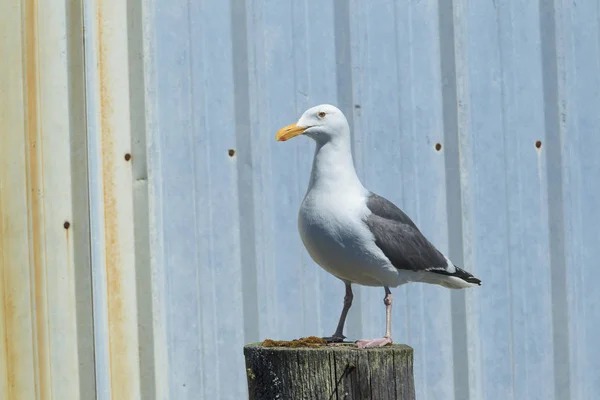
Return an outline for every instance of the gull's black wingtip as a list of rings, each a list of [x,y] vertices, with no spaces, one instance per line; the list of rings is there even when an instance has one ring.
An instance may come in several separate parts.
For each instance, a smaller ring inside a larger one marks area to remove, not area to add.
[[[452,276],[458,278],[459,278],[468,283],[473,284],[480,286],[481,286],[481,280],[477,278],[468,272],[460,268],[455,266],[455,272],[451,273],[449,273],[446,271],[441,271],[435,270],[434,272],[443,274],[444,275]]]
[[[460,277],[464,280],[469,283],[475,284],[479,286],[481,286],[481,280],[473,276],[469,276],[471,277],[465,278],[467,279]]]

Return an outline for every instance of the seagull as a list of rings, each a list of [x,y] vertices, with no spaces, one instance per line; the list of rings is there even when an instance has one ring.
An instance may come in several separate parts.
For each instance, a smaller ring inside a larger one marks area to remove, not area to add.
[[[357,176],[352,158],[350,129],[346,117],[339,109],[331,105],[324,104],[306,110],[298,121],[279,130],[276,135],[276,141],[283,142],[300,135],[308,136],[316,142],[316,146],[308,188],[298,213],[298,230],[302,241],[311,258],[326,271],[343,281],[345,285],[345,295],[342,310],[336,330],[331,337],[323,338],[330,342],[341,342],[346,338],[343,333],[346,318],[353,301],[352,284],[375,287],[383,287],[385,292],[386,328],[382,338],[357,340],[356,345],[360,348],[380,347],[392,343],[391,322],[392,294],[390,289],[411,282],[420,282],[439,285],[452,289],[462,289],[481,285],[481,281],[470,273],[456,266],[431,243],[404,212],[390,201],[366,189]]]

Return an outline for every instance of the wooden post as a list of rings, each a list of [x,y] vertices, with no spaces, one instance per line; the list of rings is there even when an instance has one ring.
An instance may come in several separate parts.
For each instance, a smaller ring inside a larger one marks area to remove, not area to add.
[[[353,344],[341,344],[313,347],[265,347],[261,342],[244,346],[249,394],[249,400],[302,400],[306,399],[323,400],[415,400],[413,372],[413,349],[405,345],[394,345],[370,349],[359,349]]]

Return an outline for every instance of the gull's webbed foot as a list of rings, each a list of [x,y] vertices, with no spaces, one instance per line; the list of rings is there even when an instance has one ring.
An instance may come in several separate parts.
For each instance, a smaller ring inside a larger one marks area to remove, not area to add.
[[[382,347],[388,344],[392,344],[392,341],[391,337],[382,337],[384,338],[358,340],[356,343],[358,348],[367,348]]]
[[[328,343],[339,343],[343,342],[346,337],[344,336],[332,335],[334,336],[326,337],[321,338],[326,341]]]

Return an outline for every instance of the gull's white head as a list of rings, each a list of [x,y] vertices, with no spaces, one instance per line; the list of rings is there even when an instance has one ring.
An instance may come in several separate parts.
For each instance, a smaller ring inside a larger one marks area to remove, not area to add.
[[[302,134],[310,137],[316,141],[324,143],[336,138],[350,137],[349,125],[346,118],[342,112],[337,108],[331,105],[325,104],[313,107],[304,112],[298,121],[279,130],[276,135],[276,141],[285,141]]]

